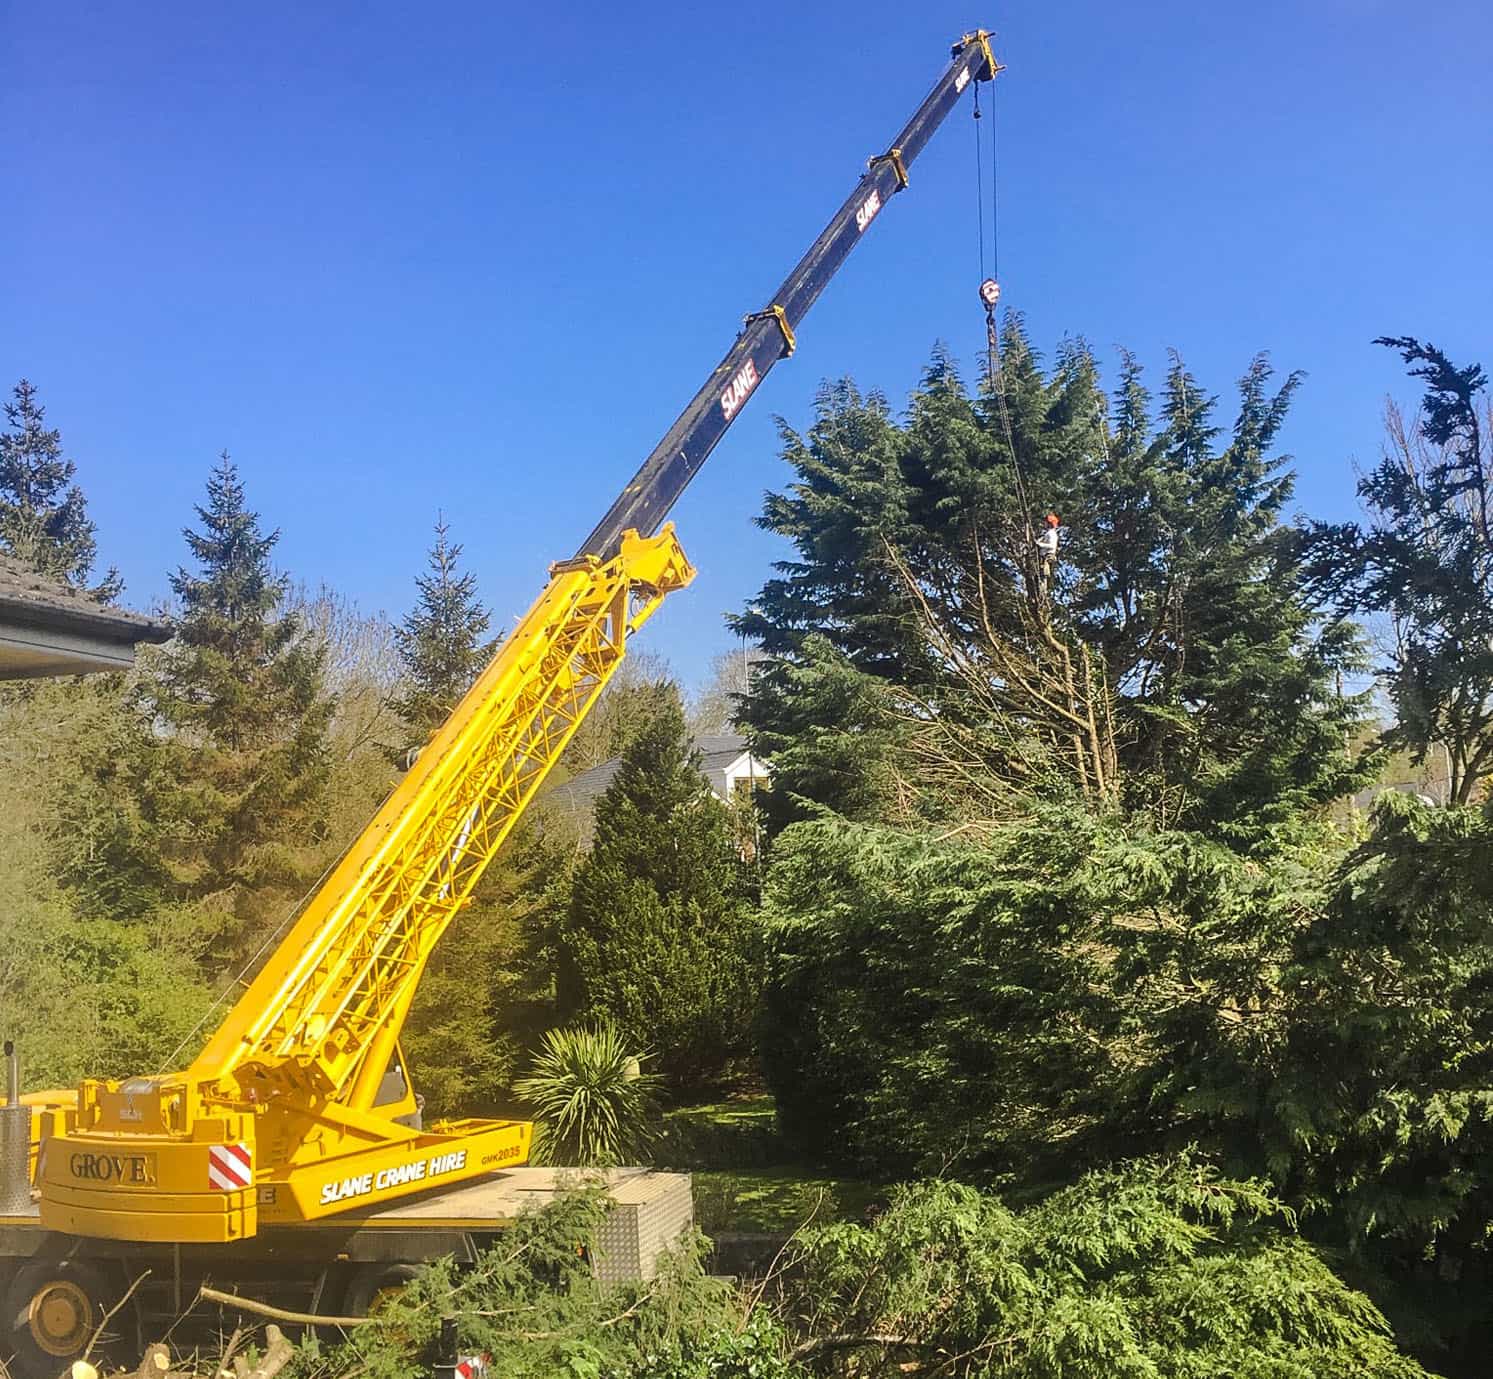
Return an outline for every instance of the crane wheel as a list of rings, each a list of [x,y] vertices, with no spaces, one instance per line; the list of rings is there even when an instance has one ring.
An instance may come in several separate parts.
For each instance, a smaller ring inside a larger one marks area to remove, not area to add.
[[[344,1295],[343,1310],[346,1315],[358,1317],[372,1315],[385,1302],[400,1291],[417,1276],[416,1266],[401,1263],[391,1264],[384,1263],[361,1266],[353,1275],[348,1284]]]
[[[20,1379],[55,1375],[88,1352],[92,1343],[94,1353],[107,1352],[107,1338],[101,1335],[95,1345],[93,1340],[107,1313],[109,1292],[101,1278],[92,1269],[69,1260],[50,1263],[24,1265],[14,1276],[6,1295],[6,1318],[9,1330],[8,1348],[13,1355],[12,1372]]]

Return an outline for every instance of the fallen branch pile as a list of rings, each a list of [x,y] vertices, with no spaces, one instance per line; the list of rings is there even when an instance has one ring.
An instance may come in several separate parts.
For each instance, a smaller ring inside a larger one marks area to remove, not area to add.
[[[274,1322],[265,1328],[266,1348],[257,1363],[251,1364],[245,1355],[236,1352],[243,1333],[235,1331],[219,1360],[214,1379],[274,1379],[295,1355],[295,1347]],[[196,1370],[173,1370],[169,1347],[160,1341],[148,1345],[135,1371],[123,1370],[115,1372],[114,1379],[130,1376],[134,1379],[201,1379]],[[100,1371],[93,1363],[86,1359],[73,1362],[70,1379],[100,1379]]]

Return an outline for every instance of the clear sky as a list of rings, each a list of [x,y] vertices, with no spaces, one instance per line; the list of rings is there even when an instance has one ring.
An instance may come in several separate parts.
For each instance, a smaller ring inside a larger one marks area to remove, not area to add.
[[[1375,458],[1383,395],[1410,390],[1375,334],[1413,333],[1493,366],[1493,10],[1476,0],[1261,0],[1257,3],[807,3],[740,6],[465,3],[149,4],[1,0],[0,384],[31,377],[78,465],[106,560],[119,564],[137,607],[161,598],[213,457],[231,451],[291,573],[398,616],[407,607],[438,508],[444,509],[500,623],[528,606],[551,559],[567,557],[714,363],[926,91],[959,33],[977,23],[998,31],[1002,284],[1041,348],[1082,333],[1104,353],[1128,344],[1157,374],[1176,347],[1210,389],[1226,395],[1256,349],[1310,374],[1283,440],[1299,462],[1301,507],[1330,516],[1352,512],[1352,463]],[[938,339],[972,362],[980,349],[974,135],[966,101],[802,326],[798,353],[763,385],[674,515],[701,577],[652,623],[646,637],[689,678],[730,643],[720,617],[750,598],[778,551],[752,524],[765,488],[782,483],[773,414],[804,425],[819,380],[844,374],[902,399]]]

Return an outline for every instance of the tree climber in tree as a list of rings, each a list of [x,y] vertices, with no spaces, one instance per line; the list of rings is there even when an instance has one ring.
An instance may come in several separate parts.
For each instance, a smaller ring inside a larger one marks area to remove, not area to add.
[[[1055,569],[1059,538],[1060,519],[1057,514],[1050,512],[1046,515],[1044,528],[1035,541],[1042,558],[1041,571],[1041,582],[1044,592],[1050,585],[1052,576]]]

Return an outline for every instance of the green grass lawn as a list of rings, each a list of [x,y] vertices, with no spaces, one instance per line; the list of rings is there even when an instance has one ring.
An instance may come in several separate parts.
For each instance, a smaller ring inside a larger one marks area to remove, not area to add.
[[[816,1223],[862,1219],[869,1209],[886,1200],[886,1185],[830,1175],[824,1169],[797,1161],[778,1133],[772,1097],[756,1095],[705,1105],[680,1108],[667,1113],[655,1156],[659,1166],[692,1173],[698,1226],[707,1233],[789,1233],[811,1219]]]
[[[708,1169],[715,1170],[760,1168],[782,1163],[791,1157],[778,1132],[774,1102],[770,1096],[756,1095],[735,1100],[675,1109],[664,1115],[661,1137],[655,1147],[655,1158],[661,1166],[688,1170]]]
[[[824,1224],[839,1220],[859,1220],[887,1199],[885,1185],[821,1175],[811,1168],[785,1166],[753,1171],[713,1170],[694,1171],[692,1178],[697,1224],[708,1235],[729,1232],[787,1234],[807,1223]]]

